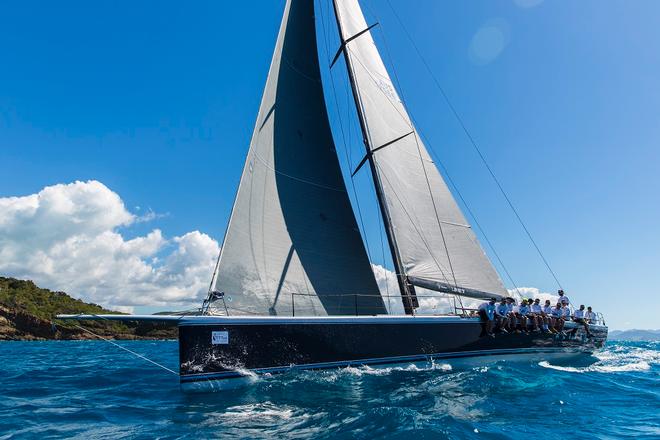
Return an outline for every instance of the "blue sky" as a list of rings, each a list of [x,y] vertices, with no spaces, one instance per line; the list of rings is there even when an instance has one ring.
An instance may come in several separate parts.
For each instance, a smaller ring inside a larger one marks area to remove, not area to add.
[[[612,328],[660,327],[656,313],[660,308],[660,209],[658,199],[660,164],[660,3],[651,0],[569,1],[512,0],[457,2],[390,0],[520,212],[571,298],[605,312]],[[259,104],[284,4],[280,0],[267,2],[15,2],[2,5],[0,25],[0,197],[27,196],[54,184],[96,180],[120,196],[127,210],[139,217],[149,209],[160,215],[152,220],[114,226],[126,240],[144,236],[157,227],[168,238],[198,230],[221,242]],[[470,145],[385,1],[361,1],[368,20],[381,22],[374,34],[387,65],[395,68],[409,108],[435,156],[444,163],[518,284],[552,292],[557,288]],[[377,218],[366,173],[356,178],[373,261],[382,264]],[[327,96],[335,134],[339,115],[347,119],[345,75],[341,63],[332,70],[342,100],[338,106]],[[327,17],[327,0],[322,0],[327,36],[334,52],[337,38],[332,17]],[[355,163],[360,153],[355,123],[349,149]],[[322,65],[331,57],[325,50],[323,27],[319,27]],[[621,306],[622,297],[636,302]],[[341,158],[344,145],[337,139]]]

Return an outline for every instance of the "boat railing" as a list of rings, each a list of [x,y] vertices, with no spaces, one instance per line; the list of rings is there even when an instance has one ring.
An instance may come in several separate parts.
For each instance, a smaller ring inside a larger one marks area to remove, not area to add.
[[[382,298],[385,302],[388,313],[393,314],[391,303],[398,304],[403,314],[400,294],[382,294],[378,295],[353,293],[341,294],[325,294],[321,295],[301,292],[289,292],[280,296],[277,310],[281,313],[288,308],[292,316],[300,316],[317,315],[319,310],[326,307],[321,303],[322,299],[333,298],[340,298],[340,301],[333,305],[336,309],[334,314],[351,315],[369,315],[374,306],[365,302],[365,299]],[[415,311],[414,315],[425,316],[455,316],[467,318],[478,317],[478,309],[464,305],[461,299],[449,294],[439,293],[435,294],[417,294],[416,297],[422,307]],[[223,293],[219,298],[223,300],[221,308],[212,307],[211,300],[202,310],[202,314],[207,314],[213,308],[212,314],[224,314],[229,315],[228,305],[225,301],[225,297]],[[606,325],[603,313],[596,312],[597,319],[591,324]],[[571,319],[574,315],[574,308],[569,304]],[[244,314],[252,314],[248,311],[233,308]],[[290,300],[290,304],[285,304],[286,298]],[[276,314],[274,306],[271,311]]]
[[[429,302],[421,310],[414,313],[420,315],[454,315],[466,317],[477,316],[478,309],[474,308],[466,307],[458,303],[452,295],[439,293],[437,294],[417,294],[416,297],[422,304],[425,301]],[[366,304],[364,300],[376,298],[382,298],[385,302],[387,311],[391,313],[393,308],[387,303],[401,300],[401,295],[397,294],[389,295],[385,294],[379,295],[350,293],[352,294],[328,294],[320,295],[323,299],[332,298],[340,298],[341,300],[334,306],[344,314],[361,315],[370,314],[365,312],[369,310],[373,310],[373,304]],[[291,316],[304,314],[312,311],[315,307],[310,302],[317,304],[321,301],[319,295],[299,292],[289,292]],[[438,307],[441,301],[446,303],[444,307]]]
[[[604,315],[600,312],[595,312],[596,316],[595,320],[588,322],[593,325],[597,325],[606,326]],[[575,309],[572,304],[569,304],[570,313],[570,317],[573,318],[575,317]]]

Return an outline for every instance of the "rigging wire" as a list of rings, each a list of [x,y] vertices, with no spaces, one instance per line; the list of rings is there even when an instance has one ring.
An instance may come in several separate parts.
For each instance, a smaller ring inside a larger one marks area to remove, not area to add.
[[[95,333],[75,323],[70,324],[75,327],[117,347],[132,354],[137,357],[142,359],[156,366],[177,376],[180,374],[173,370],[157,362],[152,360],[141,354],[131,350],[113,341]]]
[[[563,288],[558,278],[545,257],[543,253],[525,224],[499,180],[494,173],[460,115],[454,106],[424,57],[396,11],[389,0],[386,0],[394,15],[423,64],[443,97],[454,117],[455,117],[472,146],[477,153],[501,193],[520,224],[548,270],[561,290]]]
[[[387,224],[388,240],[393,254],[392,258],[401,291],[401,296],[411,298],[404,280],[405,275],[402,262],[400,258],[395,236],[393,231],[393,227],[388,220]],[[359,88],[357,85],[357,79],[350,75],[350,48],[345,45],[345,59],[351,82],[351,87],[354,97],[356,110],[359,114],[364,107]],[[385,200],[381,198],[381,194],[379,190],[381,186],[380,177],[376,171],[372,168],[375,189],[384,226],[385,228],[385,216],[389,217],[387,210],[387,204]],[[368,129],[368,123],[366,119],[360,117],[363,139],[368,155],[370,152],[372,143],[371,134]],[[339,25],[339,32],[341,38],[341,25]],[[414,314],[414,307],[410,313]],[[338,22],[341,20],[337,17]]]
[[[352,169],[352,165],[346,142],[346,137],[343,125],[337,92],[336,89],[333,75],[331,69],[329,72],[335,105],[337,110],[338,120],[342,137],[342,142],[346,158],[350,169]],[[371,262],[371,254],[364,222],[359,200],[353,176],[350,178],[352,190],[355,200],[361,227],[361,230],[364,231],[364,240],[368,258]],[[326,31],[325,21],[322,4],[324,0],[318,0],[321,17],[322,29],[324,38],[326,57],[330,54],[329,49],[328,34]]]
[[[488,246],[504,271],[508,279],[511,283],[518,294],[522,297],[517,284],[514,280],[505,264],[483,228],[472,210],[449,173],[447,168],[441,160],[432,145],[427,136],[415,130],[415,133],[421,137],[433,154],[433,160],[439,164],[445,176],[453,188],[468,212],[474,223],[484,238]],[[403,89],[401,85],[385,33],[382,26],[380,26],[380,33],[383,40],[385,49],[396,83],[398,90],[401,95],[402,104],[405,106],[405,98]],[[414,117],[410,111],[408,112],[413,128],[417,125]],[[370,8],[371,14],[380,22],[374,11]],[[416,141],[419,150],[419,145],[416,137]],[[436,219],[437,217],[437,209],[436,211]]]
[[[504,262],[488,237],[481,224],[465,199],[455,182],[451,177],[447,168],[441,160],[427,136],[415,130],[415,134],[419,135],[428,146],[433,156],[433,160],[438,163],[443,173],[451,185],[465,207],[477,228],[486,241],[486,243],[504,271],[509,281],[520,297],[522,297],[518,285],[514,280]],[[401,101],[405,103],[404,93],[396,71],[396,67],[389,48],[383,27],[381,26],[380,30],[385,48],[385,52],[389,60],[397,87],[401,96]],[[413,127],[417,125],[414,117],[410,111],[408,111]],[[419,143],[416,137],[417,149],[421,157]],[[429,183],[425,167],[424,174],[426,178],[427,184]],[[438,215],[436,209],[436,217],[439,223]],[[424,164],[422,160],[422,168]],[[433,201],[433,194],[431,198]],[[442,233],[442,226],[440,230]]]
[[[437,224],[438,225],[448,263],[455,286],[458,287],[458,285],[446,240],[441,221],[439,217],[438,211],[432,190],[430,182],[418,140],[417,131],[412,120],[408,120],[403,116],[389,99],[388,100],[404,120],[409,123],[411,130],[412,130],[420,162],[424,175],[428,192],[432,205]],[[380,31],[385,43],[386,50],[398,89],[401,96],[401,104],[405,107],[405,100],[395,67],[390,54],[389,47],[384,37],[384,32],[381,26]],[[372,15],[376,18],[376,22],[380,22],[373,10],[369,8]],[[371,72],[363,66],[370,77],[371,77]],[[433,257],[431,249],[429,251]]]
[[[508,269],[504,263],[473,212],[454,181],[449,174],[447,169],[442,162],[427,137],[422,133],[417,132],[414,128],[416,123],[412,114],[408,111],[408,118],[404,117],[388,97],[388,102],[410,126],[413,131],[418,134],[429,147],[433,156],[433,160],[439,164],[442,170],[457,194],[481,233],[485,239],[487,244],[493,253],[514,288],[520,297],[522,297],[517,284],[513,279]],[[405,99],[403,91],[389,47],[385,33],[381,25],[380,31],[384,44],[386,53],[389,60],[397,87],[399,91],[402,105],[405,107]],[[429,192],[431,192],[429,181],[422,159],[422,164]],[[374,10],[365,4],[377,22],[380,22]],[[440,231],[443,236],[443,241],[449,260],[449,256],[441,226],[439,222]],[[416,136],[415,140],[417,145],[418,152],[421,160],[421,153],[418,140]],[[375,81],[366,67],[363,66],[368,75]],[[440,222],[436,208],[435,212],[437,221]],[[453,269],[451,266],[451,259],[449,261],[453,276]],[[462,308],[462,299],[458,298]],[[434,201],[432,194],[431,195],[432,202]]]
[[[346,136],[342,122],[341,113],[339,106],[339,101],[337,93],[333,74],[331,70],[329,72],[333,92],[333,96],[337,110],[338,117],[344,150],[350,170],[353,170],[352,156],[349,152],[348,146],[352,145],[353,125],[350,116],[347,118],[348,124],[348,143],[346,140]],[[365,243],[370,261],[371,261],[371,253],[364,224],[363,218],[354,180],[354,175],[351,175],[351,183],[360,219],[360,223],[364,232],[365,239]],[[376,200],[376,210],[381,218],[381,223],[379,229],[379,233],[381,245],[382,265],[384,271],[386,270],[385,265],[386,260],[383,234],[384,222],[382,218],[382,213],[378,208]],[[323,11],[322,0],[319,0],[322,27],[324,35],[324,40],[326,55],[329,55],[329,40],[325,25],[325,20]],[[385,272],[385,284],[389,310],[391,311],[391,300],[389,286],[389,280]],[[350,108],[350,90],[346,86],[346,109]],[[329,13],[329,5],[328,8],[328,20],[330,16]]]

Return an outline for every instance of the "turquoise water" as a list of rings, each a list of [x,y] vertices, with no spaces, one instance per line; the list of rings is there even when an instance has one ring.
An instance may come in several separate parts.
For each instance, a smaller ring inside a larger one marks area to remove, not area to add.
[[[249,388],[213,394],[183,394],[179,389],[177,377],[102,341],[66,341],[58,342],[0,342],[0,356],[3,379],[0,388],[0,439],[21,438],[210,438],[468,438],[529,438],[545,440],[555,438],[660,438],[660,343],[610,342],[596,362],[588,367],[570,367],[541,363],[504,364],[460,370],[443,363],[424,370],[411,367],[380,370],[360,368],[319,372],[294,372],[258,380]],[[134,341],[120,343],[175,370],[177,365],[177,343],[172,341]]]

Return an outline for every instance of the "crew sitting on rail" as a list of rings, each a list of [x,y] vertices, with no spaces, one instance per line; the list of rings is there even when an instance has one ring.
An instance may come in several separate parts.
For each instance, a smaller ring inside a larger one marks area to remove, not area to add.
[[[516,318],[515,307],[515,299],[511,297],[506,297],[507,305],[507,314],[509,321],[509,326],[510,330],[517,332],[515,333],[520,333],[520,330],[517,329],[518,322]]]
[[[552,314],[552,308],[550,300],[545,300],[545,303],[542,309],[542,314],[544,321],[544,331],[552,333],[556,333],[554,320]]]
[[[532,327],[533,331],[537,332],[540,331],[538,323],[539,323],[539,320],[536,314],[533,310],[533,300],[531,299],[527,299],[527,305],[528,309],[527,314],[527,325],[528,327]]]
[[[495,314],[495,307],[496,299],[492,298],[487,302],[482,303],[478,308],[478,313],[481,320],[482,326],[482,330],[480,336],[481,337],[485,336],[486,334],[490,336],[494,336],[493,331],[493,326]]]
[[[585,306],[580,304],[580,308],[574,312],[573,321],[584,326],[586,332],[589,337],[591,337],[591,335],[588,322],[585,319]]]
[[[561,306],[562,314],[562,318],[564,321],[564,322],[572,320],[571,319],[571,311],[569,305],[566,303],[562,303],[562,308]]]
[[[521,330],[528,333],[528,316],[530,312],[526,299],[523,299],[517,309],[516,316],[519,322]]]
[[[552,315],[554,322],[554,326],[555,330],[559,332],[563,332],[564,323],[565,321],[563,317],[563,311],[562,306],[560,302],[557,302],[556,307],[552,309]]]
[[[596,313],[594,312],[593,311],[591,306],[587,306],[587,311],[584,316],[585,320],[590,324],[594,324],[597,323],[598,319]]]
[[[537,297],[531,305],[531,309],[534,314],[537,321],[536,328],[541,327],[544,332],[549,332],[547,325],[547,321],[544,315],[542,306],[540,304],[540,299]]]
[[[495,309],[495,315],[497,326],[502,333],[508,333],[510,328],[510,324],[509,310],[506,298],[502,298],[500,302]]]

